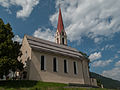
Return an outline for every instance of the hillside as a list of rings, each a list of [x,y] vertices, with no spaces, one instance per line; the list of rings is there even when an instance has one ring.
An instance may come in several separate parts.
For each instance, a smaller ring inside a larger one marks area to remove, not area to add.
[[[109,88],[116,89],[120,88],[120,81],[114,80],[110,78],[105,77],[101,75],[91,72],[90,74],[92,78],[97,78],[95,79],[100,80],[104,87],[105,88]]]

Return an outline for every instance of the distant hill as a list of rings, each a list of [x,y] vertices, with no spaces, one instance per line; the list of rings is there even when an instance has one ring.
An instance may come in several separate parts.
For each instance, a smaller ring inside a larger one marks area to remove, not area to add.
[[[100,80],[104,87],[105,88],[118,89],[119,88],[120,90],[120,81],[114,80],[110,78],[105,77],[101,75],[91,72],[90,71],[90,76],[93,78],[97,78],[95,79]]]

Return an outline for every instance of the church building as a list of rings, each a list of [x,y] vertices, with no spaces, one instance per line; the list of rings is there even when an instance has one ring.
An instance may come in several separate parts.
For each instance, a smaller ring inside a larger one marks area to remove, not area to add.
[[[75,48],[71,48],[71,47],[67,45],[67,35],[65,31],[63,21],[62,19],[61,8],[59,8],[59,12],[57,29],[55,37],[55,42],[52,42],[38,38],[31,36],[25,35],[22,42],[22,48],[21,46],[22,55],[20,58],[24,64],[25,69],[24,72],[26,76],[23,76],[23,79],[30,80],[35,80],[40,81],[49,82],[68,83],[82,84],[89,85],[97,86],[96,79],[94,79],[90,78],[89,71],[89,60],[84,56],[77,50]]]

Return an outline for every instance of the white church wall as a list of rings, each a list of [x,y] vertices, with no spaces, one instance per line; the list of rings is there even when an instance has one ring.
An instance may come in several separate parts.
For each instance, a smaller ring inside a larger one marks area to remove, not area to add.
[[[25,65],[25,60],[26,62],[28,58],[31,59],[31,47],[30,47],[26,37],[25,35],[22,42],[22,47],[21,48],[22,54],[21,58],[18,59],[21,60],[22,58],[22,61]]]
[[[83,64],[83,68],[84,80],[85,84],[89,84],[90,86],[90,78],[89,74],[88,61],[87,60],[83,60],[82,62]]]
[[[38,52],[34,50],[32,52],[32,56],[30,68],[31,68],[30,71],[29,79],[32,80],[39,80],[47,82],[52,82],[67,83],[77,83],[84,84],[82,69],[81,61],[73,58],[67,57],[60,55],[49,53],[42,52]],[[40,56],[43,55],[45,56],[46,66],[46,70],[41,71],[40,66],[41,66],[40,61]],[[53,59],[55,56],[58,61],[58,72],[53,72]],[[64,60],[67,60],[68,62],[68,73],[64,73]],[[73,63],[75,61],[77,62],[77,66],[78,72],[75,76],[74,72]]]

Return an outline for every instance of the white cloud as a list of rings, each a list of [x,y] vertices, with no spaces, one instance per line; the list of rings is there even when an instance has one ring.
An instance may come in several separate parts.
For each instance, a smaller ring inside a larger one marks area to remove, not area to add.
[[[120,66],[120,61],[119,61],[115,63],[115,66]]]
[[[100,61],[96,61],[92,63],[92,66],[95,67],[103,67],[109,65],[112,61],[113,60],[108,60],[104,61],[102,60],[98,60]]]
[[[7,8],[10,6],[9,1],[10,0],[0,0],[0,5],[4,7],[8,7]]]
[[[120,51],[117,51],[117,53],[120,53]]]
[[[120,57],[116,54],[115,53],[114,59],[116,59]]]
[[[96,37],[95,39],[94,37],[94,42],[97,43],[101,42],[102,40],[102,38],[100,38]]]
[[[39,0],[1,0],[0,3],[0,5],[8,9],[9,9],[9,7],[13,5],[16,6],[20,6],[23,8],[21,10],[17,11],[17,15],[15,15],[19,18],[24,18],[28,17],[31,13],[35,5],[36,6],[39,2]]]
[[[93,61],[101,58],[102,57],[101,52],[96,52],[92,54],[89,56],[90,61]]]
[[[47,40],[55,42],[53,41],[55,41],[54,38],[54,32],[53,31],[49,29],[43,30],[40,28],[34,32],[33,36]]]
[[[15,35],[13,39],[13,41],[16,41],[21,43],[22,42],[22,38],[21,38],[17,35]]]
[[[113,70],[103,71],[102,75],[106,77],[113,78],[111,79],[119,80],[120,82],[120,68],[116,67],[115,68],[111,69]]]
[[[111,38],[114,34],[115,33],[120,31],[120,23],[119,25],[120,17],[120,4],[119,6],[120,0],[86,0],[61,0],[61,5],[63,17],[63,19],[65,27],[68,37],[69,40],[71,41],[75,41],[81,39],[81,37],[86,36],[94,40],[96,44],[98,41],[102,39],[98,39],[100,38]],[[57,12],[53,15],[50,18],[51,23],[56,27],[57,25],[58,10],[59,0],[56,1]]]
[[[102,72],[102,75],[113,79],[118,80],[120,81],[120,66],[119,68],[120,64],[120,61],[119,61],[115,63],[115,67],[114,68],[110,70],[106,70]]]
[[[110,49],[114,47],[114,45],[107,45],[106,44],[105,49]]]
[[[108,45],[110,44],[107,45],[100,50],[104,51],[102,50],[107,50],[111,49],[115,47],[114,45]]]

